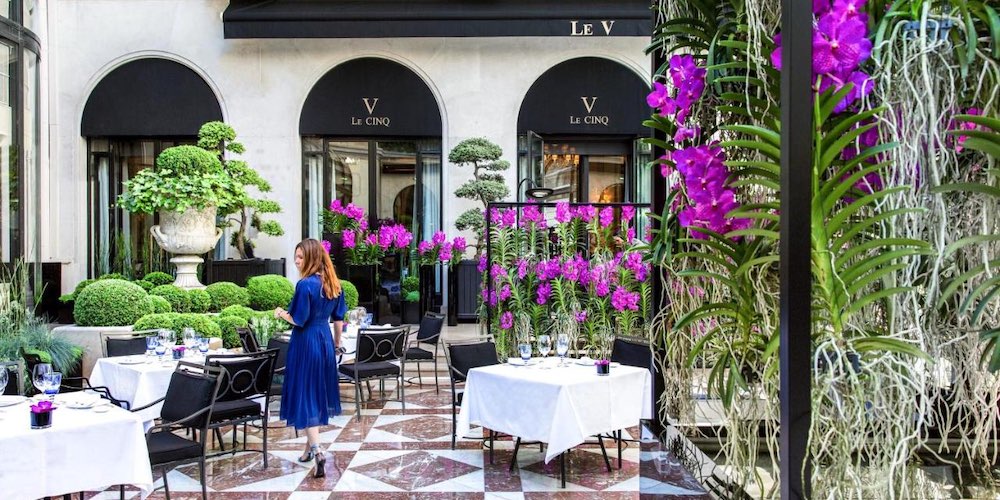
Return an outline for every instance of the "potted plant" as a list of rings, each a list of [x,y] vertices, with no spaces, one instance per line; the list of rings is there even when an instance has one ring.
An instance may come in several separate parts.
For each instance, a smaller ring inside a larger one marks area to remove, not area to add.
[[[166,251],[178,255],[171,260],[178,268],[175,285],[184,288],[204,288],[197,277],[197,268],[204,260],[199,256],[213,249],[222,233],[216,226],[216,216],[219,210],[227,211],[237,200],[244,196],[244,187],[229,175],[216,155],[196,146],[184,145],[167,148],[157,157],[154,167],[143,170],[124,183],[125,192],[118,198],[118,205],[133,213],[159,213],[159,224],[152,227],[151,231],[158,244]]]
[[[469,209],[457,218],[455,223],[456,229],[473,231],[477,235],[476,246],[477,256],[481,254],[483,247],[483,232],[485,225],[485,214],[489,203],[505,199],[510,192],[501,173],[509,168],[509,162],[501,159],[503,152],[499,146],[484,138],[469,138],[456,145],[449,153],[449,162],[461,166],[473,166],[473,178],[454,191],[457,197],[478,201],[482,204],[482,208]],[[479,286],[481,278],[475,261],[461,261],[449,274],[449,310],[455,308],[455,315],[449,314],[449,325],[457,324],[457,319],[475,320],[477,316]]]
[[[198,146],[216,155],[227,173],[242,189],[237,193],[229,206],[219,211],[224,226],[234,226],[235,230],[230,237],[229,244],[235,248],[240,258],[217,262],[210,261],[205,268],[206,282],[230,281],[245,287],[248,277],[265,274],[284,274],[285,259],[260,259],[255,257],[253,240],[257,235],[280,236],[284,234],[283,227],[276,221],[266,217],[270,214],[281,213],[281,208],[278,203],[263,196],[253,196],[247,188],[252,188],[264,196],[272,190],[270,184],[245,162],[238,159],[226,159],[227,154],[242,154],[245,149],[243,144],[236,141],[236,132],[231,126],[219,121],[204,123],[199,132]]]

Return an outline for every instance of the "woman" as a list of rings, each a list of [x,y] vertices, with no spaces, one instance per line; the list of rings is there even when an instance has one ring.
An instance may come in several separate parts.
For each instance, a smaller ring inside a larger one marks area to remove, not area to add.
[[[325,458],[319,447],[319,426],[328,425],[329,417],[341,413],[336,357],[346,306],[340,283],[329,256],[320,242],[314,239],[305,239],[296,246],[294,260],[301,276],[287,311],[279,307],[275,309],[275,316],[293,325],[282,389],[280,416],[287,424],[306,431],[307,447],[299,462],[306,462],[315,459],[314,477],[325,477]],[[332,315],[334,322],[334,335],[331,336],[329,321]]]

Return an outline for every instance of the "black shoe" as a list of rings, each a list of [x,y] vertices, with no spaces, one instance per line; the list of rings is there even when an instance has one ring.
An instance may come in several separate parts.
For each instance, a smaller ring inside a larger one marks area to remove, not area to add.
[[[298,462],[305,463],[313,460],[314,456],[312,451],[309,451],[304,455],[298,458]]]
[[[315,455],[315,463],[316,467],[314,473],[314,478],[321,478],[325,477],[325,464],[326,460],[324,455],[320,452]]]

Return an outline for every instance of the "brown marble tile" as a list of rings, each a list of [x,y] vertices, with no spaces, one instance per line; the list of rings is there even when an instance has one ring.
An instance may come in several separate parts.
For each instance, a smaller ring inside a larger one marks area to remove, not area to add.
[[[332,500],[371,500],[376,497],[379,500],[480,500],[485,498],[485,494],[476,492],[379,492],[375,494],[368,492],[333,492],[329,499]]]
[[[712,500],[713,497],[707,493],[700,495],[669,495],[649,493],[642,493],[640,492],[638,496],[639,500],[657,500],[667,498],[670,500]]]
[[[296,463],[271,455],[268,461],[268,467],[263,469],[262,456],[258,453],[249,453],[210,461],[206,464],[207,480],[209,488],[220,491],[252,483],[275,478],[303,470],[304,467]],[[199,477],[198,464],[180,466],[176,470],[187,475],[197,481]]]
[[[442,389],[441,394],[435,394],[433,390],[416,394],[411,394],[408,390],[406,394],[406,402],[408,405],[412,403],[427,408],[445,408],[450,410],[451,406],[451,398],[450,389]]]
[[[376,425],[376,428],[389,433],[406,437],[411,439],[426,440],[436,439],[447,436],[450,436],[452,431],[450,419],[446,419],[435,416],[420,416],[418,417],[388,424]]]
[[[484,473],[484,484],[486,492],[520,492],[522,487],[519,469],[515,467],[513,472],[509,472],[509,465],[512,458],[513,450],[503,450],[497,449],[494,454],[494,463],[490,465],[489,458],[489,451],[485,449],[483,453]]]
[[[375,423],[379,415],[362,415],[360,419],[352,417],[349,422],[340,433],[335,442],[363,442],[368,433]]]
[[[209,500],[286,500],[290,498],[291,492],[213,492],[209,491]],[[202,500],[201,492],[177,492],[171,491],[170,496],[171,500]],[[161,489],[151,495],[146,499],[158,500],[167,498]]]
[[[384,409],[381,411],[381,415],[405,415],[447,415],[450,419],[451,411],[450,407],[444,408],[412,408],[408,403],[406,410],[398,409]]]
[[[350,451],[329,451],[325,453],[326,458],[326,462],[325,466],[326,476],[322,478],[314,478],[312,471],[304,478],[297,488],[297,491],[332,491],[348,467],[356,452]],[[314,465],[310,463],[306,465]]]
[[[603,492],[599,493],[591,492],[571,492],[562,491],[558,492],[525,492],[524,495],[525,500],[593,500],[597,499],[604,500],[636,500],[640,497],[637,492]],[[670,499],[674,500],[675,496]]]
[[[409,491],[421,488],[465,475],[481,468],[439,456],[433,455],[425,451],[419,451],[351,468],[351,471],[397,487]]]
[[[595,490],[602,491],[610,487],[637,476],[639,472],[639,464],[626,460],[621,469],[617,469],[617,464],[612,461],[612,471],[608,472],[603,458],[600,453],[594,453],[573,449],[566,453],[566,477],[567,483],[574,483]],[[547,465],[541,459],[529,465],[524,463],[522,458],[521,467],[528,471],[558,479],[560,475],[560,463],[558,457],[552,459]]]
[[[360,450],[451,450],[451,445],[450,441],[428,441],[426,442],[366,442],[361,444]],[[460,441],[456,442],[455,450],[467,450],[482,449],[482,444],[478,441]]]

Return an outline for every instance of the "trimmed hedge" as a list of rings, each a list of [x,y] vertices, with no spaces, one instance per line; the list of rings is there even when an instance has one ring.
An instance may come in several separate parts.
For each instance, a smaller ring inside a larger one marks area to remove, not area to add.
[[[147,293],[157,286],[151,282],[144,280],[136,280],[132,282],[143,288]]]
[[[358,307],[359,297],[359,292],[353,283],[345,280],[340,280],[342,291],[345,295],[345,301],[348,310]]]
[[[220,311],[220,316],[233,316],[242,318],[248,322],[257,312],[248,307],[240,305],[231,305]]]
[[[139,286],[125,280],[108,279],[93,283],[83,289],[75,299],[74,312],[74,320],[78,326],[126,326],[131,325],[145,315],[153,312],[153,307],[147,298],[147,293]]]
[[[73,293],[74,297],[79,296],[80,292],[88,286],[94,283],[99,280],[91,279],[87,279],[78,283]]]
[[[207,286],[206,291],[211,297],[211,310],[218,312],[232,305],[237,305],[248,306],[250,303],[250,296],[248,291],[244,288],[231,282],[218,282]]]
[[[152,305],[154,313],[166,313],[173,312],[171,305],[166,299],[160,296],[156,295],[148,295],[148,299]]]
[[[211,319],[220,327],[224,348],[233,348],[242,346],[239,336],[237,332],[237,328],[248,328],[248,321],[240,317],[231,316],[212,316]]]
[[[125,276],[120,273],[107,273],[98,277],[97,280],[106,280],[111,279],[122,280],[126,280]]]
[[[143,280],[148,281],[152,283],[156,286],[164,285],[168,284],[172,284],[175,280],[173,276],[167,273],[156,271],[158,272],[154,272],[148,273],[143,277]]]
[[[155,313],[144,316],[137,321],[133,327],[133,331],[156,330],[163,329],[174,330],[174,320],[181,315],[171,312],[169,313]]]
[[[153,295],[157,295],[166,299],[170,304],[174,312],[184,313],[190,311],[190,300],[188,292],[174,285],[169,284],[165,285],[160,285],[152,289],[149,293]]]
[[[419,277],[411,275],[403,278],[400,286],[401,294],[405,296],[409,295],[410,292],[414,292],[419,290]]]
[[[212,316],[201,314],[188,313],[178,315],[174,322],[174,329],[179,335],[185,327],[190,327],[194,329],[197,334],[203,337],[222,337],[222,332],[218,325],[212,320]]]
[[[196,313],[207,313],[211,309],[212,299],[207,291],[199,289],[187,290],[189,307],[189,312]]]
[[[262,275],[253,277],[248,280],[247,288],[251,301],[251,307],[257,310],[272,310],[278,307],[287,307],[291,300],[294,293],[293,287],[290,281],[283,276],[277,275]]]

